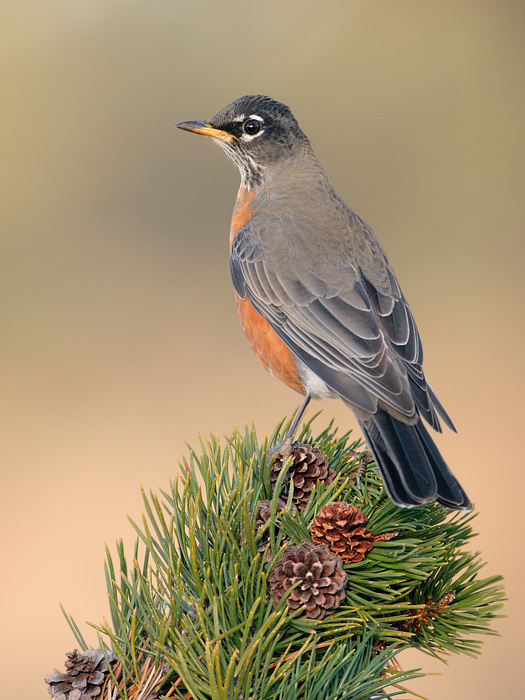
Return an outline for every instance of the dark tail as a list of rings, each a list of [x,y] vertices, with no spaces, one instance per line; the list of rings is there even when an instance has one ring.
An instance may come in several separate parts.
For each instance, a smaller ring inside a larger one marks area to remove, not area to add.
[[[416,425],[408,425],[396,419],[383,410],[379,410],[368,420],[359,423],[381,473],[386,490],[390,497],[398,506],[413,507],[429,502],[436,501],[452,509],[471,510],[472,506],[468,497],[442,457],[420,419]]]

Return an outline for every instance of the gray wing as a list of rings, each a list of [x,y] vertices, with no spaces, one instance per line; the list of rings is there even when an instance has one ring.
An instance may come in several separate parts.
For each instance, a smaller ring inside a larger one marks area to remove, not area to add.
[[[321,255],[305,266],[305,255],[298,260],[271,260],[265,251],[261,236],[248,225],[237,235],[231,249],[231,274],[237,294],[242,298],[248,298],[259,313],[265,317],[283,340],[305,364],[346,400],[366,412],[375,413],[378,400],[410,419],[418,412],[436,429],[441,430],[435,407],[448,423],[446,413],[426,382],[422,368],[423,355],[419,335],[411,312],[378,240],[364,222],[360,222],[366,230],[352,264],[340,260],[335,270],[333,264],[324,272]]]

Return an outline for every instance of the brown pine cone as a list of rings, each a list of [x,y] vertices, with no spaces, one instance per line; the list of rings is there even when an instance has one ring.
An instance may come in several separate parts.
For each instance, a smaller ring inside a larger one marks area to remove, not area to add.
[[[272,504],[272,500],[263,500],[258,503],[256,514],[255,527],[256,531],[263,530],[262,533],[257,532],[259,539],[257,545],[257,550],[262,553],[267,550],[270,540],[270,528],[267,524],[271,517]],[[276,508],[276,516],[281,512],[286,509],[286,504],[282,499],[277,499]],[[279,519],[276,517],[275,532],[279,532]],[[266,561],[271,561],[272,555],[270,551],[267,551]],[[281,544],[285,544],[289,541],[285,535],[281,539]]]
[[[297,508],[302,509],[306,507],[316,483],[322,481],[327,486],[332,482],[335,476],[335,472],[329,465],[327,456],[321,453],[319,449],[310,445],[293,442],[292,449],[293,461],[289,468],[282,487],[286,493],[289,479],[293,479],[294,488],[293,495],[293,503]],[[272,463],[270,479],[273,491],[283,465],[283,457],[277,456]]]
[[[367,521],[367,517],[356,507],[345,502],[334,502],[322,507],[318,515],[312,521],[309,529],[313,542],[320,544],[326,544],[332,553],[338,556],[346,563],[361,561],[368,551],[372,550],[373,544],[372,533],[363,526]]]
[[[339,607],[345,596],[344,590],[347,583],[347,575],[343,568],[341,560],[332,554],[326,545],[316,545],[306,539],[297,546],[291,544],[284,550],[282,558],[276,562],[269,574],[270,594],[276,606],[287,590],[295,584],[301,582],[290,594],[287,599],[287,605],[291,610],[304,609],[304,617],[322,619]]]
[[[48,693],[56,700],[88,700],[98,696],[102,691],[102,687],[108,672],[108,667],[102,650],[99,648],[95,650],[88,650],[81,653],[76,650],[66,654],[67,659],[65,663],[67,671],[63,673],[54,672],[46,675],[44,680],[48,685]],[[106,651],[107,657],[111,662],[117,659],[112,652]]]
[[[263,500],[258,502],[256,514],[255,527],[257,530],[263,528],[269,520],[271,516],[272,504],[272,500]],[[284,510],[287,504],[281,499],[277,499],[276,506],[276,515]]]

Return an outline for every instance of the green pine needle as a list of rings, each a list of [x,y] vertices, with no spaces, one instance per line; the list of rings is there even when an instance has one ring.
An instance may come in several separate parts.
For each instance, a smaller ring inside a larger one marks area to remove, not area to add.
[[[376,466],[369,462],[364,477],[357,477],[358,461],[345,450],[359,448],[348,432],[339,438],[332,423],[314,437],[311,420],[303,426],[297,439],[320,448],[338,475],[330,485],[317,488],[304,511],[291,509],[292,490],[279,495],[288,477],[284,468],[272,494],[266,448],[282,439],[289,422],[281,420],[269,440],[258,441],[254,426],[235,432],[223,442],[215,435],[200,439],[200,450],[189,449],[179,475],[161,495],[143,493],[145,513],[140,523],[131,521],[137,536],[132,558],[128,560],[122,542],[117,543],[115,557],[108,549],[105,567],[111,622],[95,625],[103,645],[115,653],[122,665],[124,681],[120,697],[126,697],[126,685],[139,684],[144,663],[149,658],[165,670],[161,690],[173,697],[206,700],[366,700],[392,697],[405,691],[399,684],[422,673],[385,670],[385,665],[403,649],[412,646],[438,657],[448,653],[479,654],[481,634],[494,634],[490,624],[498,616],[504,599],[501,576],[480,577],[481,558],[465,548],[474,534],[471,524],[474,515],[454,514],[435,503],[408,510],[399,508],[386,496]],[[301,617],[301,609],[290,615],[284,598],[276,608],[269,597],[268,572],[287,544],[309,539],[309,525],[324,505],[337,500],[355,504],[367,517],[372,536],[397,531],[391,540],[376,543],[362,561],[344,566],[348,576],[345,601],[334,613],[319,621]],[[257,503],[264,499],[272,499],[271,518],[263,529],[256,530]],[[74,620],[63,611],[82,650],[88,648]],[[289,502],[284,512],[277,509],[277,497]]]

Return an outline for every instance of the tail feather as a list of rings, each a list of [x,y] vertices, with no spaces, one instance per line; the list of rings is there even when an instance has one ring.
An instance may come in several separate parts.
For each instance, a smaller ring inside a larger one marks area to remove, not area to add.
[[[360,423],[368,444],[381,473],[385,487],[389,495],[396,504],[406,507],[413,507],[436,500],[449,508],[464,510],[470,510],[472,506],[468,497],[442,457],[420,419],[416,425],[408,425],[395,418],[380,408],[372,417]]]

